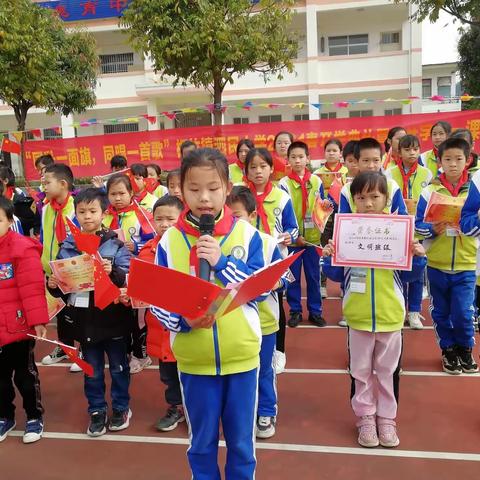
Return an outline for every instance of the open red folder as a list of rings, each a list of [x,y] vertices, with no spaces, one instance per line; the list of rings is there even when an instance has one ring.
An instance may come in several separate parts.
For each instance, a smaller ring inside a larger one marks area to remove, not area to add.
[[[231,284],[224,288],[196,277],[168,268],[159,266],[137,259],[131,260],[127,294],[131,297],[180,315],[185,318],[194,320],[201,317],[207,313],[214,314],[218,317],[228,313],[271,290],[289,267],[304,251],[300,251],[282,260],[273,263],[259,270],[242,282]]]

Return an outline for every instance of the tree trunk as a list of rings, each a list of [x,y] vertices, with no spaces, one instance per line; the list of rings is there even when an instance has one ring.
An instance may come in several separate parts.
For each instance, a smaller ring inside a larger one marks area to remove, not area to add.
[[[17,122],[17,128],[20,133],[21,131],[21,137],[20,144],[21,142],[20,165],[20,174],[25,177],[26,173],[25,166],[24,145],[26,138],[25,131],[27,114],[30,106],[24,102],[19,105],[13,106],[14,111]]]
[[[222,125],[222,118],[223,114],[222,109],[222,95],[224,86],[222,84],[221,80],[215,77],[214,82],[214,97],[213,101],[214,105],[213,115],[214,119],[214,125]]]

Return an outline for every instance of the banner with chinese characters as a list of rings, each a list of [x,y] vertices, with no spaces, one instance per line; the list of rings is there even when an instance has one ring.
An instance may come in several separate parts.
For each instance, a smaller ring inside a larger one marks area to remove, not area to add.
[[[130,0],[49,0],[38,2],[40,6],[52,9],[57,13],[62,20],[67,21],[80,21],[104,18],[119,17],[130,2]]]
[[[179,147],[184,140],[191,140],[201,147],[214,147],[223,151],[232,162],[235,156],[237,143],[242,138],[251,138],[257,147],[265,147],[272,151],[275,134],[281,131],[289,131],[299,140],[305,141],[310,146],[310,156],[312,160],[323,158],[323,145],[327,139],[334,137],[344,142],[353,139],[371,136],[383,143],[390,128],[401,124],[410,133],[419,136],[423,150],[431,149],[430,130],[435,121],[444,120],[450,122],[454,128],[469,128],[476,141],[480,136],[480,111],[472,111],[424,114],[319,120],[198,127],[81,137],[43,141],[26,141],[25,146],[25,157],[26,175],[28,179],[36,179],[37,175],[34,168],[34,160],[44,154],[52,154],[57,161],[66,163],[73,169],[75,177],[85,177],[109,173],[109,162],[112,156],[118,154],[126,156],[129,163],[158,163],[162,169],[169,170],[179,167]]]

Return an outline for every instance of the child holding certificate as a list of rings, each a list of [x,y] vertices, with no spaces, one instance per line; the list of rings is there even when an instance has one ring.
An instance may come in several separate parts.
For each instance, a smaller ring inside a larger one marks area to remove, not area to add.
[[[477,239],[473,238],[475,231],[475,221],[469,225],[464,219],[463,230],[469,237],[462,234],[458,223],[447,223],[442,219],[456,209],[453,202],[467,197],[470,184],[465,166],[470,154],[470,148],[468,142],[460,138],[451,138],[441,144],[438,150],[439,165],[444,172],[423,190],[417,207],[416,224],[416,232],[425,239],[424,245],[427,251],[428,263],[427,271],[432,302],[432,317],[439,345],[442,352],[442,362],[443,370],[450,374],[473,373],[479,371],[478,366],[472,355],[472,348],[474,344],[474,299],[476,279],[476,260],[478,244]],[[438,218],[427,219],[426,215],[431,198],[434,193],[440,194],[447,200],[452,199],[452,205],[444,204]],[[473,212],[470,204],[469,216]]]
[[[245,162],[245,168],[249,187],[256,200],[257,208],[257,217],[256,226],[260,231],[271,235],[278,239],[281,253],[286,256],[288,251],[286,247],[294,244],[297,239],[299,232],[292,201],[287,193],[273,184],[271,180],[274,165],[272,157],[266,148],[255,148],[248,152]],[[283,305],[283,295],[279,293],[280,316],[279,327],[277,334],[275,358],[275,369],[277,374],[283,372],[286,364],[285,345],[286,321]],[[280,134],[279,138],[285,137],[285,141],[289,137],[285,134]]]
[[[189,423],[190,445],[187,454],[194,478],[216,479],[221,477],[218,462],[219,425],[221,420],[227,449],[226,478],[254,478],[256,464],[254,442],[259,357],[261,338],[260,322],[256,304],[247,303],[227,314],[216,318],[209,313],[193,321],[158,307],[152,307],[152,312],[171,332],[171,343],[180,374],[186,417]],[[235,219],[225,202],[230,189],[228,163],[223,154],[216,149],[202,148],[189,153],[183,160],[181,168],[182,193],[186,206],[175,227],[168,229],[158,244],[156,264],[188,274],[200,274],[199,260],[206,260],[211,268],[211,279],[220,286],[243,280],[263,266],[262,241],[257,230],[247,222]],[[211,215],[214,219],[213,235],[200,234],[201,215]]]
[[[423,247],[418,243],[412,243],[413,261],[413,268],[411,272],[377,268],[332,267],[330,257],[335,253],[335,244],[331,241],[323,250],[324,260],[324,270],[327,276],[337,282],[344,281],[343,313],[348,325],[349,369],[352,381],[351,394],[351,406],[358,419],[358,443],[365,447],[375,447],[379,445],[386,447],[395,447],[399,445],[395,419],[397,415],[400,362],[402,347],[402,331],[405,315],[405,306],[401,282],[406,282],[422,277],[426,261]],[[351,193],[357,214],[380,214],[384,213],[388,197],[388,185],[385,176],[378,172],[362,172],[351,183]]]
[[[45,326],[48,322],[48,313],[45,295],[44,276],[40,259],[41,245],[35,240],[12,231],[11,226],[14,220],[13,213],[13,204],[0,195],[0,442],[6,439],[9,432],[15,428],[14,381],[22,397],[27,420],[23,440],[24,444],[39,441],[43,432],[43,408],[41,403],[40,386],[38,372],[34,359],[34,351],[35,341],[26,334],[32,334],[45,338],[47,333]]]
[[[294,262],[290,268],[295,280],[287,287],[287,300],[290,307],[290,317],[288,321],[288,327],[297,327],[302,320],[301,289],[301,273],[303,264],[307,286],[307,306],[309,314],[309,321],[315,325],[322,327],[327,324],[322,316],[322,301],[320,293],[320,264],[318,254],[315,245],[320,245],[320,231],[315,225],[312,217],[312,213],[317,197],[324,198],[323,184],[321,178],[311,174],[307,167],[309,160],[309,153],[308,146],[303,142],[295,141],[288,147],[288,159],[291,169],[290,174],[280,180],[278,186],[290,196],[299,228],[299,235],[294,246],[288,248],[291,253],[304,249],[303,255]]]
[[[94,377],[84,376],[84,390],[88,403],[88,412],[91,418],[86,434],[92,437],[103,435],[107,428],[111,431],[119,431],[128,427],[132,413],[129,407],[129,392],[130,374],[127,353],[127,338],[131,331],[132,323],[131,309],[120,303],[108,305],[105,309],[101,310],[95,306],[94,291],[73,293],[64,298],[67,304],[65,314],[72,324],[75,339],[80,342],[82,353],[85,361],[94,367]],[[116,286],[123,287],[128,273],[131,254],[113,231],[103,228],[102,223],[107,207],[107,197],[101,189],[90,188],[80,191],[75,198],[75,212],[83,233],[98,235],[100,239],[99,253],[103,259],[102,263],[105,271]],[[72,258],[81,254],[72,236],[67,236],[58,253],[58,259]],[[104,380],[105,354],[108,358],[111,381],[112,414],[108,422]],[[48,278],[48,287],[53,296],[57,297],[62,295],[58,287],[58,279],[53,275]]]
[[[387,178],[393,179],[399,186],[409,214],[415,216],[418,200],[423,189],[429,184],[432,179],[432,174],[427,168],[419,165],[418,161],[420,150],[420,143],[418,137],[411,135],[404,135],[398,143],[398,155],[397,164],[389,168],[386,173]],[[423,289],[423,280],[416,281],[404,286],[407,291],[408,315],[408,320],[409,324],[412,329],[423,329],[422,318],[420,314]]]

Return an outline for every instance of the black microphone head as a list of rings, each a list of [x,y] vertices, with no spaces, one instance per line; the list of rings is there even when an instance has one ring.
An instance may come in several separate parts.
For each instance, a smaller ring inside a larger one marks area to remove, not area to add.
[[[215,224],[215,219],[213,215],[209,214],[203,214],[200,216],[199,223],[199,230],[202,235],[213,235]]]

